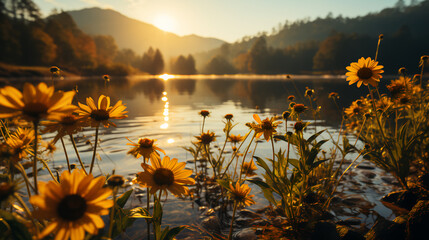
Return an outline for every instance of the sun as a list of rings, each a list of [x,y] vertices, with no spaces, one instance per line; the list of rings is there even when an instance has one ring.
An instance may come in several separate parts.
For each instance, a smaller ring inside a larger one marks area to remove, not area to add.
[[[154,25],[161,30],[170,32],[175,30],[176,25],[176,21],[170,16],[165,14],[159,14],[161,15],[157,15],[154,20]]]

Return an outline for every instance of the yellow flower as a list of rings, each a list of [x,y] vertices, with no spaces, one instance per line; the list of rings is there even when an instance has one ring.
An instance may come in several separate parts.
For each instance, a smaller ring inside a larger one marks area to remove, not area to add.
[[[369,84],[375,87],[377,86],[380,78],[382,78],[381,73],[385,72],[382,70],[383,66],[379,65],[377,61],[372,60],[369,57],[365,59],[362,57],[356,62],[351,63],[351,65],[345,68],[350,72],[346,72],[347,79],[345,80],[349,81],[349,86],[357,82],[357,86],[359,87],[363,84],[367,86]]]
[[[77,112],[80,115],[88,119],[92,127],[98,127],[101,122],[104,126],[104,127],[108,128],[110,124],[116,127],[116,125],[112,122],[108,120],[113,119],[123,119],[129,116],[125,115],[128,111],[124,111],[127,107],[121,103],[123,102],[120,99],[114,106],[110,106],[110,97],[101,95],[98,100],[98,106],[96,106],[94,100],[90,97],[86,98],[86,105],[79,103],[78,104],[80,108]]]
[[[246,175],[244,176],[250,176],[248,177],[256,175],[255,170],[257,170],[257,168],[252,159],[250,162],[244,162],[241,169],[241,173],[244,174]]]
[[[21,160],[27,156],[28,154],[32,154],[33,150],[31,146],[31,144],[35,138],[33,129],[27,128],[22,128],[18,127],[16,131],[10,135],[10,137],[6,139],[6,143],[12,151],[12,155],[15,161],[16,160]]]
[[[165,156],[165,151],[153,144],[156,140],[157,139],[139,138],[138,143],[133,142],[127,138],[131,143],[127,143],[127,145],[135,146],[127,153],[132,155],[136,158],[140,158],[138,157],[143,156],[145,160],[146,159],[154,159],[152,158],[160,159],[160,154],[156,151],[158,151],[162,152]]]
[[[234,144],[236,144],[242,142],[244,140],[244,136],[241,136],[239,133],[238,135],[230,134],[228,137],[228,141],[229,141]]]
[[[252,198],[255,195],[249,195],[251,188],[246,184],[242,184],[241,187],[238,181],[235,186],[235,188],[230,182],[230,195],[231,199],[237,202],[238,206],[249,206],[256,203],[255,202]]]
[[[204,145],[208,145],[212,142],[216,140],[216,137],[214,132],[207,131],[207,133],[203,133],[199,136],[195,136],[198,140],[198,142]]]
[[[45,124],[46,126],[43,132],[57,132],[57,134],[54,139],[52,143],[56,143],[61,137],[74,134],[78,132],[85,126],[85,122],[83,121],[82,117],[79,116],[74,114],[69,114],[67,115],[61,116],[54,120],[57,120],[57,122],[49,122]]]
[[[143,186],[146,186],[150,188],[150,193],[153,194],[159,190],[164,191],[166,195],[166,190],[170,191],[173,195],[177,196],[181,196],[188,192],[188,188],[183,185],[190,184],[195,184],[195,179],[188,177],[192,174],[192,170],[188,170],[184,169],[186,164],[185,162],[178,163],[178,160],[174,158],[170,160],[169,156],[165,156],[162,160],[158,159],[151,159],[151,165],[143,163],[141,165],[145,171],[137,173],[137,179],[134,181]]]
[[[255,125],[254,124],[254,129],[257,134],[256,133],[256,137],[260,137],[263,133],[266,141],[269,141],[270,137],[276,132],[275,128],[280,124],[280,121],[273,121],[276,119],[272,117],[270,120],[267,116],[267,118],[261,121],[260,117],[256,114],[254,114],[253,117],[257,122],[259,124]]]
[[[347,116],[351,117],[357,115],[363,114],[364,108],[357,103],[357,101],[354,101],[350,106],[350,107],[345,109],[344,111]]]
[[[0,114],[0,118],[7,118],[17,116],[22,116],[25,120],[33,122],[34,121],[38,121],[45,118],[50,119],[73,112],[77,107],[71,104],[75,92],[73,91],[64,92],[60,91],[54,92],[54,86],[48,87],[45,83],[41,82],[36,87],[29,83],[25,83],[22,93],[14,87],[8,86],[0,89],[0,104],[3,108]]]
[[[41,233],[39,238],[43,238],[53,232],[55,232],[55,240],[70,239],[84,239],[86,231],[93,235],[98,234],[98,229],[103,228],[105,224],[100,216],[108,214],[110,209],[113,205],[113,201],[106,198],[112,194],[111,188],[103,188],[105,181],[105,176],[94,178],[92,174],[86,175],[81,169],[77,169],[72,172],[64,171],[60,177],[60,183],[50,181],[46,183],[42,182],[39,183],[39,195],[31,196],[30,202],[35,208],[34,215],[41,219],[50,219],[51,221]]]

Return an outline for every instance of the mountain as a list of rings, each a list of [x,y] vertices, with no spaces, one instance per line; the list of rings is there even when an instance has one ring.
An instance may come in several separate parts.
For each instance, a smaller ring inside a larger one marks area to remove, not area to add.
[[[68,12],[72,17],[80,29],[82,29],[85,33],[93,35],[111,35],[116,41],[119,48],[128,48],[133,50],[140,55],[150,47],[159,48],[165,57],[173,57],[182,54],[186,55],[209,50],[219,47],[225,42],[215,38],[206,38],[195,35],[179,36],[175,34],[163,31],[150,24],[145,23],[128,17],[116,11],[110,9],[92,8],[85,9]]]
[[[307,73],[315,70],[326,71],[345,71],[344,64],[363,56],[373,56],[377,45],[379,34],[384,34],[384,39],[381,44],[379,59],[385,66],[386,72],[395,73],[401,66],[415,68],[421,55],[426,54],[429,49],[428,39],[429,35],[429,26],[427,22],[427,14],[429,10],[429,0],[425,0],[415,4],[389,8],[362,16],[352,18],[339,16],[335,17],[330,14],[324,18],[306,19],[293,22],[286,22],[278,31],[271,34],[263,32],[251,37],[246,36],[241,40],[231,44],[225,44],[216,49],[194,55],[198,64],[196,68],[202,69],[216,58],[215,64],[220,62],[226,66],[231,63],[238,72],[246,72],[261,73],[248,67],[255,63],[255,56],[261,56],[259,63],[266,68],[262,73]],[[325,62],[322,67],[315,62]]]

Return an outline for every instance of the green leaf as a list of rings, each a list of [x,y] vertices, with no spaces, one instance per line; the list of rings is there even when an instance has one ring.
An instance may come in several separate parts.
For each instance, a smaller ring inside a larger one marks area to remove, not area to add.
[[[130,212],[130,217],[133,218],[152,218],[152,217],[149,213],[147,209],[142,207],[136,207],[138,208],[131,209]]]
[[[130,190],[124,193],[118,198],[116,202],[118,206],[121,206],[119,207],[123,208],[131,195],[133,191],[133,189]]]
[[[154,222],[159,224],[160,226],[162,219],[163,213],[162,206],[159,199],[155,201],[153,213],[153,218]]]
[[[187,227],[185,226],[178,226],[180,227],[175,227],[166,231],[166,235],[162,234],[165,236],[161,239],[164,240],[173,240],[175,237],[177,235],[183,230]]]
[[[270,169],[264,160],[256,156],[253,157],[256,159],[258,165],[262,167],[267,172],[265,173],[269,174],[270,178],[272,178],[272,174]]]
[[[230,191],[230,184],[229,180],[223,179],[218,179],[215,181],[217,181],[219,185],[220,185],[227,190]]]
[[[316,133],[309,138],[307,140],[308,143],[312,143],[319,135],[325,131],[326,130],[321,130],[323,131],[320,131]]]
[[[27,229],[28,229],[23,223],[19,222],[14,215],[10,213],[2,210],[0,210],[0,239],[10,239],[27,240],[31,240],[32,238],[31,234],[29,233]]]

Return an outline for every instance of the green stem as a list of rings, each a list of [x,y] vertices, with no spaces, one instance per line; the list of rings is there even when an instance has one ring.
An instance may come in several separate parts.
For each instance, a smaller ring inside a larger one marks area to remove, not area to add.
[[[250,131],[245,135],[245,138],[237,149],[234,153],[231,159],[227,165],[224,172],[221,176],[221,178],[223,178],[227,171],[229,167],[232,163],[242,146],[247,139],[249,135],[252,130],[248,130]]]
[[[81,159],[79,153],[74,139],[72,135],[70,134],[69,136],[73,146],[79,162],[83,171],[84,171],[87,176],[89,174],[86,171],[84,164]],[[97,143],[97,139],[96,137],[96,141]],[[98,128],[97,129],[98,131]],[[98,133],[97,134],[98,136]]]
[[[270,136],[272,149],[273,153],[273,160],[272,158],[273,162],[273,167],[272,165],[273,169],[273,174],[275,174],[275,154],[274,143],[273,138],[274,137]]]
[[[38,187],[37,176],[38,172],[37,165],[37,154],[38,136],[38,125],[39,123],[36,119],[33,123],[35,135],[34,145],[34,149],[33,170],[34,188],[36,196],[38,193]]]
[[[62,145],[65,155],[66,159],[69,172],[71,172],[71,169],[69,160],[66,148],[64,142],[63,138],[62,137],[60,138]]]
[[[150,204],[150,196],[149,187],[146,188],[147,194],[147,210],[149,214]],[[146,219],[147,227],[147,239],[150,240],[150,219]]]
[[[98,142],[98,136],[99,126],[97,126],[96,129],[95,141],[94,150],[91,163],[90,168],[89,174],[91,174],[93,169],[96,153]]]
[[[232,218],[231,220],[229,233],[228,238],[228,240],[232,240],[233,224],[236,212],[237,206],[238,205],[236,200],[235,202],[234,200],[234,205]]]
[[[241,181],[242,171],[243,165],[247,155],[249,149],[256,135],[256,132],[255,132],[247,148],[246,149],[246,150],[243,157],[240,170],[238,174],[239,174],[239,181]]]
[[[30,218],[31,221],[35,228],[36,232],[36,236],[40,235],[39,234],[39,228],[32,215],[30,211],[25,203],[20,196],[16,193],[13,194],[13,195],[16,200],[17,200],[24,210],[24,211],[29,219]]]
[[[111,239],[112,239],[113,226],[115,210],[116,210],[116,201],[117,187],[114,187],[112,192],[113,202],[114,203],[112,208],[111,211],[110,216],[109,227],[108,238]]]

